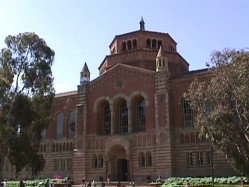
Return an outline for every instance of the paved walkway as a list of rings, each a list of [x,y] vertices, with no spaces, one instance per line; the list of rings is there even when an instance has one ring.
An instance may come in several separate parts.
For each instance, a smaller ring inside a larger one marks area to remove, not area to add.
[[[120,185],[118,185],[118,181],[111,181],[109,184],[106,180],[104,183],[104,187],[160,187],[161,185],[161,183],[155,183],[139,182],[135,182],[133,185],[132,183],[128,181],[124,181],[120,182]],[[102,187],[102,183],[100,182],[95,182],[95,187]],[[74,185],[71,187],[82,187],[82,185]],[[91,187],[93,187],[92,185]]]

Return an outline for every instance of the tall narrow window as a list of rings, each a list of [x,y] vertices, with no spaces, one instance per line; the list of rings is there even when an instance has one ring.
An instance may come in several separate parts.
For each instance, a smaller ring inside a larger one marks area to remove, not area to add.
[[[132,47],[132,44],[130,40],[127,42],[127,47],[129,51]]]
[[[211,163],[211,155],[209,151],[207,151],[206,154],[206,165],[210,165]]]
[[[137,105],[137,119],[138,131],[145,131],[145,100],[143,99],[139,101]]]
[[[122,51],[126,51],[126,42],[122,42]]]
[[[184,99],[182,101],[182,107],[183,127],[193,127],[193,112],[191,108],[189,103]]]
[[[151,39],[148,38],[146,41],[146,46],[147,48],[151,48]]]
[[[120,122],[119,120],[120,132],[121,134],[129,132],[128,131],[128,110],[127,105],[125,101],[122,101],[119,106],[120,113],[118,114],[120,115],[119,118]]]
[[[145,165],[145,157],[144,153],[140,152],[142,153],[139,153],[139,167],[144,167]]]
[[[64,122],[64,117],[62,112],[61,112],[57,114],[56,121],[56,138],[59,139],[63,137]]]
[[[137,40],[135,39],[134,38],[132,42],[133,46],[133,49],[136,49],[137,47]]]
[[[196,164],[199,165],[203,165],[203,153],[201,152],[196,152]]]
[[[94,154],[92,157],[92,168],[97,168],[98,163],[97,158],[98,157]]]
[[[46,139],[46,131],[47,133],[46,129],[44,129],[41,134],[41,136],[43,140]]]
[[[104,115],[103,113],[104,117],[103,116],[104,123],[104,134],[105,134],[107,135],[111,133],[111,113],[110,109],[109,104],[105,106],[104,109]]]
[[[69,122],[69,131],[68,129],[69,134],[69,138],[74,138],[75,136],[75,131],[76,117],[76,112],[74,111],[70,113]]]
[[[155,49],[157,48],[157,42],[154,38],[152,41],[152,48]]]
[[[193,153],[186,153],[187,165],[188,166],[192,166],[193,164]]]
[[[147,152],[146,155],[146,166],[152,166],[152,159],[151,152]]]
[[[98,168],[103,168],[103,155],[99,155],[98,158]]]

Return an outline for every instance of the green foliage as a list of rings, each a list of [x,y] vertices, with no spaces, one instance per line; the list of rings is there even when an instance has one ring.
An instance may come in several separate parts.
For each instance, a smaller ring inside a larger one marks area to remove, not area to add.
[[[162,185],[163,187],[180,186],[184,186],[187,184],[191,185],[192,186],[211,186],[212,182],[212,178],[210,177],[197,178],[191,177],[171,177],[167,179],[166,179],[163,185]],[[222,186],[229,185],[233,185],[240,184],[241,182],[241,177],[233,176],[234,177],[230,177],[214,178],[214,183],[217,185],[224,185]],[[242,177],[242,178],[244,182],[248,182],[248,178],[246,177]]]
[[[48,127],[51,105],[54,94],[53,79],[51,68],[54,58],[54,51],[49,48],[44,40],[40,38],[34,33],[22,33],[16,36],[7,36],[5,40],[7,47],[2,49],[0,52],[0,150],[1,156],[7,156],[7,157],[11,164],[15,166],[17,175],[23,168],[31,171],[33,175],[38,174],[43,168],[45,164],[43,157],[38,152],[42,131]]]
[[[188,91],[185,96],[189,101],[192,107],[196,112],[195,118],[196,126],[199,130],[201,135],[206,137],[217,147],[224,152],[233,167],[242,175],[249,175],[249,98],[249,52],[244,50],[238,51],[227,49],[221,52],[217,51],[212,54],[211,63],[209,64],[210,70],[209,68],[210,77],[204,81],[196,80],[192,83]]]
[[[34,180],[27,180],[23,181],[25,185],[25,187],[33,187],[37,186],[44,187],[47,179],[36,179]],[[19,187],[19,185],[20,181],[8,181],[8,187]],[[63,179],[49,179],[50,183],[55,184],[59,183],[63,183],[66,181]]]

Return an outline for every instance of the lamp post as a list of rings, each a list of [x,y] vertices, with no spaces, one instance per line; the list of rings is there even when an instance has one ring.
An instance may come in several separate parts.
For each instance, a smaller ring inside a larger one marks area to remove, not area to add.
[[[208,138],[210,142],[210,157],[211,171],[212,185],[212,187],[214,187],[214,171],[213,156],[213,137],[211,136],[207,133],[206,136],[207,140]]]
[[[211,138],[210,143],[210,153],[211,151],[210,155],[211,153],[210,157],[211,165],[211,169],[212,183],[212,187],[214,187],[214,172],[213,157],[213,143]]]

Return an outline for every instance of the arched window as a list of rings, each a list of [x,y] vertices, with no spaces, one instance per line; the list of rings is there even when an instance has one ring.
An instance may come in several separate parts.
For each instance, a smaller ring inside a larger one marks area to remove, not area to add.
[[[129,132],[128,131],[128,110],[127,105],[125,100],[122,100],[119,105],[119,131],[121,134]]]
[[[56,139],[61,139],[63,136],[64,122],[64,117],[62,112],[59,112],[56,117]]]
[[[147,48],[151,48],[151,39],[148,38],[146,41],[146,46]]]
[[[106,104],[104,107],[103,118],[103,122],[104,124],[103,129],[104,127],[104,131],[103,133],[107,135],[111,133],[111,113],[110,109],[109,104]]]
[[[139,167],[144,167],[145,165],[145,157],[144,153],[140,152],[142,153],[139,153]]]
[[[44,129],[41,134],[41,136],[43,140],[46,139],[46,131],[47,133],[46,129]]]
[[[129,51],[132,47],[132,46],[130,39],[127,43],[127,47]]]
[[[74,111],[70,113],[69,122],[69,127],[68,131],[69,135],[69,138],[74,138],[75,136],[75,132],[76,118],[76,112]]]
[[[187,133],[185,133],[185,143],[189,143],[189,134]]]
[[[151,152],[147,152],[146,155],[146,166],[152,166],[152,159]]]
[[[157,48],[157,42],[154,38],[152,41],[152,48],[155,49]]]
[[[133,49],[136,49],[137,47],[137,40],[135,39],[134,38],[132,42],[133,44]]]
[[[182,101],[182,117],[183,127],[193,127],[193,112],[191,108],[189,103],[183,98]]]
[[[145,101],[146,100],[142,99],[137,103],[137,117],[138,131],[145,131]]]
[[[132,116],[133,126],[133,132],[136,132],[145,131],[145,126],[146,122],[145,117],[145,101],[143,97],[139,96],[134,98],[134,102],[132,102],[133,114],[132,112],[133,118]]]
[[[122,42],[122,51],[126,51],[126,42]]]

